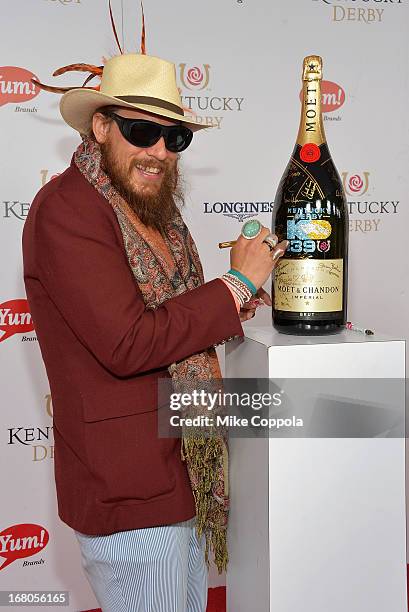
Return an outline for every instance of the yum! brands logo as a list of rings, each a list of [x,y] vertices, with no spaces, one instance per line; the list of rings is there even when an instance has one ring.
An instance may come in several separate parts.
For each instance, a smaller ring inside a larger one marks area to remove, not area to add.
[[[4,332],[0,339],[0,343],[17,334],[23,334],[34,331],[34,326],[28,304],[27,299],[15,299],[4,302],[0,304],[0,331]],[[35,338],[31,338],[23,335],[22,341],[29,340],[38,340]]]
[[[231,116],[231,112],[241,112],[243,109],[244,98],[240,97],[215,94],[209,87],[210,77],[210,64],[195,64],[179,63],[179,91],[181,95],[182,104],[186,114],[199,123],[213,126],[220,130],[225,117]]]
[[[8,527],[0,532],[0,555],[4,560],[0,566],[0,570],[4,570],[9,565],[18,559],[29,557],[43,551],[49,541],[49,532],[44,528],[38,524],[18,524]],[[31,562],[24,561],[22,566],[34,564],[36,562]],[[38,560],[36,564],[42,564],[45,560]]]
[[[40,88],[31,82],[32,77],[38,80],[36,75],[30,71],[24,68],[13,66],[4,66],[0,68],[0,106],[10,103],[20,103],[29,101],[36,97],[40,92]]]
[[[331,81],[323,80],[321,83],[321,106],[323,114],[323,121],[341,121],[341,115],[331,116],[328,114],[339,110],[344,105],[346,98],[345,90],[338,84]],[[303,90],[300,91],[300,100],[302,101]]]
[[[386,12],[394,6],[403,5],[403,0],[311,0],[326,6],[325,10],[329,10],[331,22],[358,22],[363,24],[370,25],[382,22]],[[378,5],[382,2],[382,8]]]
[[[346,97],[344,89],[336,83],[329,81],[324,80],[321,85],[322,97],[322,109],[323,113],[327,113],[332,112],[341,108],[345,102]]]

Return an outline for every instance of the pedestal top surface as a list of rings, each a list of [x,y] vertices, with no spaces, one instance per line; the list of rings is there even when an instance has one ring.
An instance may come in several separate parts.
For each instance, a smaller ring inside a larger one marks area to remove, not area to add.
[[[261,343],[267,346],[285,346],[335,344],[388,342],[405,342],[402,338],[391,337],[376,333],[371,336],[356,331],[344,330],[337,334],[317,336],[302,336],[290,335],[279,333],[276,329],[271,326],[250,326],[244,328],[245,337]]]

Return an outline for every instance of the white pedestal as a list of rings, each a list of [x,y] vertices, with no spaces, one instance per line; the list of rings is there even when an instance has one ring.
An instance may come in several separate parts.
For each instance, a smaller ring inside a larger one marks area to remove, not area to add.
[[[302,438],[230,439],[230,482],[231,508],[229,526],[229,542],[230,560],[227,575],[227,610],[233,612],[406,612],[405,438],[340,438]],[[281,335],[270,327],[258,328],[247,328],[245,342],[235,341],[226,345],[226,376],[230,378],[384,378],[405,378],[405,345],[403,341],[345,331],[335,336],[309,338]],[[403,397],[399,410],[404,417]]]

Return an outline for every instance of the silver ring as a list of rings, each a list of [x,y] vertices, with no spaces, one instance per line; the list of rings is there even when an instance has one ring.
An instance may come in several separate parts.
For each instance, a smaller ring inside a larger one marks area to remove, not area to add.
[[[263,242],[267,244],[269,246],[270,250],[272,252],[277,245],[278,243],[278,240],[274,234],[270,233],[263,239]]]

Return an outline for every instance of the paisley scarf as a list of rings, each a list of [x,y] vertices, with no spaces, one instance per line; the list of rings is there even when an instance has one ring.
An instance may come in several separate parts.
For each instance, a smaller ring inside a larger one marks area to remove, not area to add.
[[[153,244],[147,229],[114,187],[101,166],[101,154],[99,146],[93,139],[83,135],[83,141],[74,153],[74,162],[82,174],[89,182],[107,201],[115,211],[122,233],[127,259],[135,280],[141,291],[147,308],[155,309],[167,299],[180,295],[201,285],[204,281],[202,268],[195,243],[179,212],[166,227],[163,238],[176,265],[171,267],[162,252]],[[228,560],[226,534],[229,502],[228,493],[228,465],[227,442],[225,435],[220,433],[205,437],[182,434],[181,457],[186,463],[196,506],[197,533],[199,537],[204,533],[206,541],[206,561],[209,562],[209,550],[213,551],[215,562],[219,572],[226,569]],[[210,381],[221,376],[215,349],[211,348],[168,366],[174,389],[180,389],[186,382],[195,380]]]

